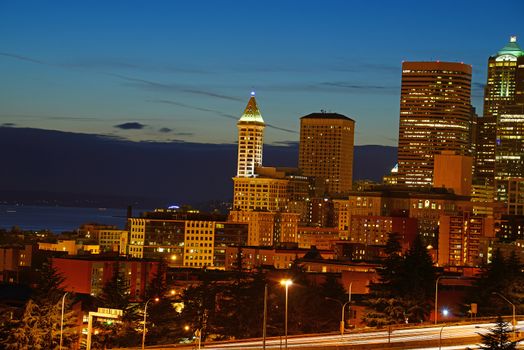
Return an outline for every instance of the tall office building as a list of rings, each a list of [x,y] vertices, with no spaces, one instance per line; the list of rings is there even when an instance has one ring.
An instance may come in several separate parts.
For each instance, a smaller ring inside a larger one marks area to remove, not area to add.
[[[249,224],[248,245],[275,245],[282,242],[291,242],[296,241],[296,230],[298,226],[299,214],[288,213],[287,205],[289,201],[288,186],[289,181],[283,173],[274,168],[263,168],[262,163],[263,136],[265,124],[258,107],[254,93],[252,93],[248,103],[237,125],[238,129],[238,153],[237,176],[233,178],[234,185],[233,206],[229,216],[229,221]]]
[[[512,36],[507,44],[493,56],[489,57],[488,64],[487,82],[485,87],[484,96],[484,106],[483,117],[478,118],[478,137],[475,170],[475,177],[478,182],[488,185],[494,185],[495,169],[496,147],[498,116],[510,113],[517,113],[524,114],[524,51],[518,46],[516,37]]]
[[[238,147],[237,170],[237,177],[255,177],[255,168],[262,166],[263,135],[265,124],[257,105],[254,92],[253,91],[243,114],[237,124],[238,130]]]
[[[433,181],[433,160],[435,154],[439,154],[443,151],[454,151],[458,155],[469,155],[471,140],[470,129],[472,124],[471,99],[471,66],[461,63],[439,62],[403,62],[402,67],[402,81],[400,105],[400,115],[398,157],[398,183],[410,186],[430,186]]]
[[[518,46],[516,36],[510,36],[510,42],[493,56],[489,57],[488,62],[488,68],[487,83],[485,87],[484,102],[484,116],[495,116],[507,113],[509,109],[516,105],[524,105],[524,51]]]
[[[323,112],[321,113],[313,113],[305,116],[300,119],[299,166],[305,176],[311,176],[322,182],[328,194],[333,194],[346,192],[352,190],[353,163],[354,141],[354,131],[355,123],[352,119],[340,114]]]
[[[495,171],[496,197],[498,201],[507,202],[508,198],[508,179],[524,178],[524,113],[518,114],[502,114],[497,117],[497,121],[495,155]]]

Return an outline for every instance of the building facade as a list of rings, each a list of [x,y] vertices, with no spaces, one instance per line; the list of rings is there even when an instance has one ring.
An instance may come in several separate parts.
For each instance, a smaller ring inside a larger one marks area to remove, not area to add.
[[[237,124],[238,130],[238,147],[237,170],[237,177],[255,177],[255,168],[263,165],[262,164],[263,140],[265,124],[260,112],[255,98],[255,94],[251,92],[251,96],[245,109],[240,119]]]
[[[524,114],[524,52],[517,43],[517,38],[513,35],[507,44],[494,55],[489,57],[488,61],[487,80],[484,92],[484,106],[483,117],[478,118],[477,129],[478,130],[475,172],[475,178],[482,184],[494,185],[495,177],[495,163],[497,148],[498,117],[507,114]]]
[[[343,115],[335,113],[323,113],[313,113],[305,116],[300,119],[299,167],[305,176],[312,176],[324,184],[325,189],[328,194],[334,194],[347,192],[352,189],[354,141],[354,135],[355,121]]]
[[[225,269],[225,250],[227,246],[247,245],[248,233],[248,224],[223,221],[217,221],[214,217],[197,216],[193,219],[178,220],[170,215],[163,219],[156,215],[152,215],[156,218],[128,218],[129,234],[129,243],[127,247],[127,253],[129,257],[140,258],[165,259],[171,267],[179,267]]]
[[[524,113],[521,114],[504,114],[497,116],[496,144],[495,165],[495,171],[496,197],[499,202],[508,202],[508,179],[524,178]]]
[[[469,155],[471,148],[471,136],[470,132],[472,123],[471,102],[471,66],[461,63],[439,62],[403,62],[402,67],[402,82],[400,102],[400,115],[398,157],[398,183],[414,187],[419,186],[431,186],[433,182],[434,155],[446,150],[455,151],[457,155]]]

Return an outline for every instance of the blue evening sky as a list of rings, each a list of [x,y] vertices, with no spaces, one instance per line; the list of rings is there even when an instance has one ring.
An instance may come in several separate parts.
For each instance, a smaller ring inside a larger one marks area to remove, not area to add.
[[[493,0],[415,1],[290,1],[15,1],[0,1],[0,125],[39,128],[110,135],[136,140],[236,143],[236,122],[245,107],[251,90],[255,90],[260,109],[268,127],[265,134],[267,143],[298,141],[299,117],[322,109],[348,115],[356,121],[356,144],[396,145],[398,132],[401,61],[432,60],[464,62],[473,65],[473,104],[482,114],[482,87],[485,83],[487,58],[508,43],[510,35],[522,36],[518,42],[524,47],[524,0],[508,0],[498,5]]]

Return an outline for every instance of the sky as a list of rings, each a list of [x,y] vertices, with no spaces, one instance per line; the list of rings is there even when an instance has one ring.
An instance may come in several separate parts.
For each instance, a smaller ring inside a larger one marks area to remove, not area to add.
[[[276,145],[299,141],[299,117],[322,110],[345,114],[356,121],[356,144],[397,145],[401,67],[402,61],[451,61],[471,64],[473,68],[472,101],[478,113],[482,114],[482,87],[485,83],[487,59],[507,43],[510,35],[518,35],[520,47],[524,47],[524,0],[508,0],[500,7],[493,0],[393,1],[330,0],[230,1],[5,1],[0,4],[0,126],[37,128],[98,134],[136,141],[165,141],[209,143],[235,143],[237,136],[236,123],[247,103],[251,91],[255,91],[259,106],[266,123],[265,142]]]

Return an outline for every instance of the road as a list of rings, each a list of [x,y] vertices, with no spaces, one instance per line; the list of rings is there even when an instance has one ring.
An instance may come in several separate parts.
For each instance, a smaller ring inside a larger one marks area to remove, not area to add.
[[[442,350],[466,349],[467,347],[474,349],[479,342],[478,334],[488,332],[488,328],[493,327],[494,323],[480,323],[476,324],[456,325],[443,324],[439,326],[395,329],[390,333],[386,330],[366,332],[352,332],[343,336],[337,335],[293,336],[288,337],[288,349],[303,349],[314,350],[330,348],[335,349],[382,349],[386,348],[438,350],[440,342]],[[258,350],[263,349],[261,340],[252,340],[250,341],[234,341],[209,343],[203,344],[202,348],[208,350]],[[271,338],[266,341],[266,349],[284,349],[284,339]],[[166,350],[170,349],[183,350],[196,349],[195,345],[175,345],[173,346],[165,346],[147,347],[147,349]],[[524,320],[517,325],[517,330],[524,331]]]

